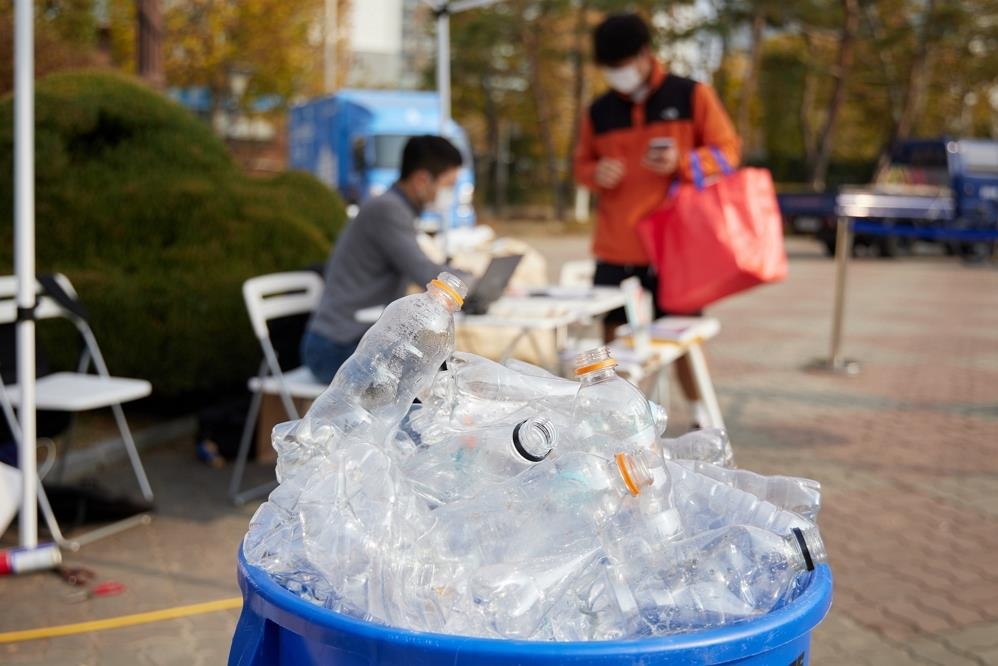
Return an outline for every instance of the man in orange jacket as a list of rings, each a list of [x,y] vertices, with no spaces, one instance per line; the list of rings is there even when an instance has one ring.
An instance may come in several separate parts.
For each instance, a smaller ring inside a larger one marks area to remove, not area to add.
[[[718,148],[732,167],[739,165],[740,141],[715,92],[709,86],[668,72],[665,66],[652,56],[650,34],[646,22],[635,14],[609,15],[594,31],[594,56],[611,90],[594,100],[583,118],[574,157],[574,179],[598,196],[597,221],[593,244],[596,261],[595,285],[617,285],[628,277],[637,276],[645,288],[656,295],[658,278],[635,229],[637,222],[663,202],[673,181],[692,181],[691,154],[696,151],[705,177],[720,171],[710,149]],[[677,361],[677,371],[685,392],[694,405],[694,420],[699,422],[701,407],[686,358]],[[611,341],[616,326],[627,321],[623,309],[607,314],[604,337]],[[668,314],[656,306],[656,318]]]

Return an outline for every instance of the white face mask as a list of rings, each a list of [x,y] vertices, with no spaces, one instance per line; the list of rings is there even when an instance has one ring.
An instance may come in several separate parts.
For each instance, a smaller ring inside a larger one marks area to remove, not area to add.
[[[641,87],[644,81],[636,64],[632,64],[623,67],[615,68],[603,68],[602,73],[609,86],[616,91],[625,95],[631,95]]]
[[[442,187],[437,190],[433,206],[437,211],[442,212],[449,210],[453,203],[454,199],[454,187]]]

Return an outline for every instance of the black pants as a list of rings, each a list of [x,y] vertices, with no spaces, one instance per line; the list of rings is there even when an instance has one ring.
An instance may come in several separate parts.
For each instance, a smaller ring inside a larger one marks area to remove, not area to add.
[[[657,304],[658,276],[651,266],[627,265],[612,264],[597,260],[593,282],[597,286],[619,286],[622,281],[631,277],[638,277],[643,288],[651,292],[653,296],[654,312],[654,319],[672,315]],[[622,324],[627,323],[626,311],[623,307],[607,312],[604,321],[611,324]],[[685,316],[703,316],[702,310],[692,313],[685,313]]]

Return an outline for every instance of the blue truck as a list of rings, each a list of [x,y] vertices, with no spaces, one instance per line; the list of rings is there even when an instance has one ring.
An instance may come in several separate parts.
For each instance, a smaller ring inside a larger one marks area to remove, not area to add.
[[[370,90],[344,89],[331,96],[312,100],[292,107],[289,116],[289,167],[310,172],[341,194],[351,211],[368,198],[383,192],[398,179],[402,149],[409,137],[424,134],[440,134],[440,100],[437,92],[398,90]],[[453,204],[449,216],[449,227],[470,226],[477,222],[473,205],[474,173],[467,135],[457,123],[450,119],[441,133],[458,147],[464,157],[464,164],[458,173]],[[439,230],[442,224],[441,215],[435,211],[426,211],[419,225],[427,231]]]
[[[949,240],[963,231],[991,233],[998,230],[998,141],[979,139],[955,139],[940,138],[907,140],[892,153],[891,163],[874,184],[861,187],[843,187],[835,191],[813,192],[780,192],[778,201],[787,228],[797,233],[814,234],[824,245],[829,255],[835,252],[837,218],[843,215],[898,229],[898,233],[856,234],[855,246],[881,256],[893,257],[910,251],[914,239],[938,236],[948,253],[967,255],[979,254],[988,250],[981,242]]]

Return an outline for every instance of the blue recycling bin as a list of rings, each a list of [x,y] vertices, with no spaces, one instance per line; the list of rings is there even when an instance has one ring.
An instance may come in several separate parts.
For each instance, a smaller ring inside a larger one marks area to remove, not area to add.
[[[803,666],[809,663],[811,633],[825,616],[832,602],[832,576],[826,564],[818,566],[807,589],[790,605],[756,619],[721,628],[680,635],[634,640],[560,643],[461,637],[396,629],[369,623],[315,606],[282,588],[265,572],[246,563],[241,548],[238,557],[238,581],[244,597],[243,609],[232,640],[228,666],[672,666],[676,665]]]

